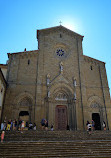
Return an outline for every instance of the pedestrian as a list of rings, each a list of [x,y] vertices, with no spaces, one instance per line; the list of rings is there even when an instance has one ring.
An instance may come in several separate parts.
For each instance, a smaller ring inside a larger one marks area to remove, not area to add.
[[[17,120],[15,118],[14,125],[14,130],[18,129],[17,128]]]
[[[29,130],[32,130],[33,129],[33,125],[31,121],[29,124]]]
[[[29,128],[29,124],[27,120],[26,122],[26,128],[28,129]]]
[[[51,124],[51,131],[53,131],[53,124]]]
[[[48,128],[48,122],[49,121],[45,120],[45,129],[47,132]]]
[[[12,132],[13,128],[13,121],[11,119],[11,124],[10,129]]]
[[[1,142],[3,142],[5,134],[5,131],[2,131],[1,136]]]
[[[88,132],[88,126],[89,122],[88,119],[86,123],[87,130]]]
[[[7,129],[5,130],[10,130],[11,124],[11,120],[10,118],[7,125]]]
[[[41,125],[42,131],[45,127],[45,121],[44,117],[41,121]]]
[[[7,127],[7,123],[6,118],[5,116],[4,123],[4,129],[5,131]]]
[[[4,123],[1,123],[1,131],[4,130]]]
[[[90,121],[88,125],[87,126],[89,135],[90,133],[91,135],[91,131],[92,125],[90,123]]]
[[[21,129],[22,120],[20,118],[18,125],[18,130],[22,130]]]
[[[105,121],[103,121],[102,126],[105,131],[106,129],[106,125]]]
[[[94,132],[95,128],[95,123],[93,119],[92,121],[92,129]]]
[[[21,126],[21,132],[22,134],[25,126],[25,125],[24,121],[22,121]]]
[[[36,130],[36,124],[34,122],[33,129],[34,130]]]

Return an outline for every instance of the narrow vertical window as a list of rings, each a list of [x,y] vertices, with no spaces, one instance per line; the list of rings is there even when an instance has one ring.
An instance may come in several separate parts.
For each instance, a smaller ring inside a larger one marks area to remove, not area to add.
[[[30,60],[28,60],[28,66],[30,64]]]
[[[62,38],[62,35],[60,33],[60,38]]]
[[[90,69],[93,70],[93,68],[94,67],[90,66]]]
[[[3,88],[1,88],[1,94],[3,92]]]

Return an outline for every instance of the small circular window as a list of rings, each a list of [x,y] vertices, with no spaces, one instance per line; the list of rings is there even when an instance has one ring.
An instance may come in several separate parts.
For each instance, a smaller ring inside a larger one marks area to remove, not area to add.
[[[56,50],[56,55],[60,57],[65,56],[65,51],[62,49],[60,48]]]

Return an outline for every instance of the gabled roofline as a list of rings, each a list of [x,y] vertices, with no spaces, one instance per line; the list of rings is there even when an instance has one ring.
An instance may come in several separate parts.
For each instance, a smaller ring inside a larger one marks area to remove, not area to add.
[[[6,87],[7,83],[4,76],[2,71],[0,67],[0,76],[3,78],[1,78],[5,87]]]
[[[30,50],[32,51],[27,51],[19,52],[11,53],[7,53],[9,59],[10,54],[11,55],[16,54],[20,54],[25,53],[23,54],[27,53],[38,52],[40,50]]]
[[[37,30],[37,38],[38,40],[38,35],[39,31],[45,31],[52,30],[58,28],[62,28],[67,30],[71,32],[73,33],[71,34],[76,34],[78,36],[83,37],[81,38],[85,37],[81,35],[65,27],[61,25],[59,26],[57,26],[43,29]]]
[[[7,68],[7,64],[0,64],[0,68]]]
[[[97,59],[84,55],[83,56],[87,58],[88,58],[97,62],[100,62],[106,64],[106,63]]]

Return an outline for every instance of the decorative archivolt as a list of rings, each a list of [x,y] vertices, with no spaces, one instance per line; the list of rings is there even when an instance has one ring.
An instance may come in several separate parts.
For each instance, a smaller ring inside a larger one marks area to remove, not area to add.
[[[34,100],[32,95],[26,92],[19,94],[16,98],[15,97],[14,104],[24,106],[32,106],[34,104]]]
[[[93,108],[101,108],[103,104],[103,103],[100,97],[96,96],[91,96],[88,100],[88,107]]]
[[[95,102],[91,104],[90,107],[93,108],[100,108],[100,105],[97,103]]]
[[[21,99],[19,103],[20,106],[32,106],[32,100],[28,97],[24,97],[26,98]]]
[[[73,95],[74,91],[72,87],[70,86],[68,86],[70,85],[63,82],[59,82],[54,84],[50,87],[50,91],[51,95],[54,95],[61,91],[65,93],[65,94],[72,95]]]
[[[67,101],[67,95],[65,93],[61,92],[60,92],[56,95],[55,100],[59,100],[58,101],[60,100],[63,101]]]
[[[71,99],[72,97],[73,99],[74,90],[67,84],[63,83],[59,83],[57,84],[53,84],[55,85],[51,86],[50,91],[50,96],[53,100],[60,101],[67,101]]]

